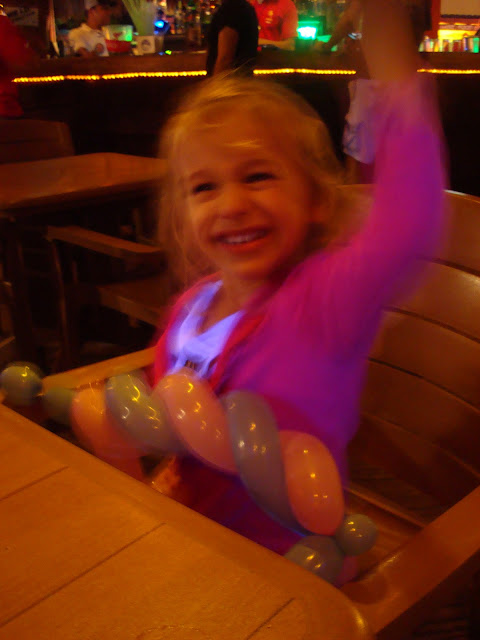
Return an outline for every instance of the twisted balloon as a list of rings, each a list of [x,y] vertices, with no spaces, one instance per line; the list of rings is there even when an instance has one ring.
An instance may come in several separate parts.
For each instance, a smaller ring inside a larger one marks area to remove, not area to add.
[[[206,383],[187,370],[161,378],[154,390],[150,392],[145,381],[128,374],[109,379],[105,388],[106,405],[117,425],[146,453],[189,452],[207,464],[226,473],[238,474],[250,495],[261,507],[284,525],[302,533],[333,534],[341,523],[344,513],[343,489],[335,461],[323,443],[308,433],[278,430],[272,411],[260,396],[247,391],[233,391],[218,399]]]
[[[137,464],[140,455],[192,454],[205,463],[226,473],[238,475],[253,500],[270,515],[285,526],[306,536],[285,555],[292,560],[331,582],[336,580],[342,568],[346,555],[358,555],[372,546],[376,537],[376,528],[370,519],[363,515],[346,516],[342,484],[335,461],[324,444],[313,435],[299,431],[279,430],[273,412],[263,398],[249,391],[232,391],[218,399],[207,384],[188,369],[161,378],[153,391],[141,372],[119,375],[77,391],[53,388],[41,396],[47,413],[53,418],[65,422],[70,418],[74,430],[84,446],[103,459],[115,464],[115,460],[130,460]],[[41,380],[31,368],[23,378],[17,364],[14,369],[2,371],[1,380],[8,399],[23,404],[30,403],[36,395],[40,395]],[[134,468],[132,475],[139,475]]]

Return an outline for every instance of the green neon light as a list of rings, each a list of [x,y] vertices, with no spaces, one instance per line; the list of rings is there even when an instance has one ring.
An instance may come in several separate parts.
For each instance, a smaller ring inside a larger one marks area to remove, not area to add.
[[[316,39],[317,29],[317,25],[303,25],[297,28],[298,37],[302,39]]]

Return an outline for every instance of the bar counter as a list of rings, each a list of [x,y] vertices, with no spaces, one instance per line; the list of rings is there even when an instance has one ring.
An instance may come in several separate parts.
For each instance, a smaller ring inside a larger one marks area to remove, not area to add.
[[[77,153],[108,151],[150,156],[156,155],[158,133],[178,95],[191,85],[202,80],[205,74],[205,52],[190,52],[172,51],[171,55],[115,56],[94,59],[70,58],[42,60],[32,77],[17,79],[21,97],[27,117],[62,120],[70,125]],[[480,145],[480,134],[476,105],[480,104],[480,53],[429,53],[425,55],[425,68],[437,76],[440,106],[451,166],[451,188],[480,196],[480,164],[477,151]],[[255,73],[280,81],[306,98],[324,119],[330,131],[335,148],[341,158],[341,140],[345,114],[348,108],[348,82],[356,75],[343,55],[327,55],[265,49],[260,52]]]
[[[206,54],[205,50],[177,51],[172,50],[170,54],[163,53],[159,54],[138,56],[132,55],[112,55],[108,57],[87,58],[75,57],[44,59],[39,62],[38,72],[34,75],[43,76],[68,75],[95,75],[154,72],[204,72],[206,65]],[[271,49],[264,49],[259,53],[256,68],[262,70],[268,69],[291,68],[351,70],[345,57],[340,55],[328,55],[314,54],[307,52],[293,52]],[[475,54],[465,54],[475,59],[480,57]]]
[[[68,75],[73,76],[106,76],[118,74],[143,73],[171,73],[204,72],[206,63],[206,54],[205,50],[173,51],[168,54],[164,53],[152,55],[137,56],[133,55],[112,55],[108,57],[89,58],[73,57],[45,59],[41,60],[34,76],[40,77]],[[343,72],[349,75],[354,73],[346,56],[339,54],[328,55],[308,52],[292,52],[265,48],[259,52],[256,68],[261,72],[280,69],[332,71],[332,75]],[[476,71],[480,74],[480,54],[472,53],[424,53],[423,56],[426,62],[426,67],[447,71],[457,70]]]

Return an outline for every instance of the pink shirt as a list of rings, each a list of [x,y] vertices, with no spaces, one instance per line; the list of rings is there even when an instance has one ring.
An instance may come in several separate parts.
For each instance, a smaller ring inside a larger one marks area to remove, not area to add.
[[[259,33],[259,38],[275,41],[283,40],[296,37],[297,33],[298,19],[296,6],[292,0],[265,0],[261,4],[256,0],[251,0],[256,12],[260,28]]]
[[[366,371],[367,357],[380,322],[382,309],[400,291],[404,292],[418,268],[417,256],[429,254],[437,244],[442,226],[444,176],[440,141],[431,112],[423,99],[422,80],[416,79],[407,84],[393,89],[385,96],[377,161],[378,172],[372,209],[361,231],[345,246],[317,252],[298,265],[282,283],[262,291],[246,310],[224,347],[209,380],[218,395],[234,389],[245,389],[261,394],[269,403],[275,414],[279,428],[309,432],[322,440],[330,450],[346,480],[346,448],[358,426],[359,402]],[[231,478],[210,470],[201,470],[199,462],[183,461],[185,473],[206,477],[203,493],[198,495],[196,509],[213,519],[272,549],[283,553],[298,537],[271,520],[253,503],[237,478]],[[183,295],[174,308],[170,325],[158,344],[155,372],[157,380],[170,368],[169,335],[181,321],[203,283],[201,282]]]

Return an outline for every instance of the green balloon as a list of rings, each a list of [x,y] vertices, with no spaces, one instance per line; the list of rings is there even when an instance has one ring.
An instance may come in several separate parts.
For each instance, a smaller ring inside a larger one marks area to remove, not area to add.
[[[332,584],[336,581],[341,571],[344,559],[344,555],[332,537],[317,535],[315,536],[307,536],[294,545],[284,556],[290,560]]]
[[[345,554],[350,556],[354,556],[367,552],[375,543],[378,531],[375,524],[368,516],[361,514],[352,514],[345,516],[344,520],[335,533],[336,542]]]
[[[4,391],[7,402],[15,406],[28,406],[32,404],[42,389],[42,380],[28,363],[22,364],[13,364],[6,367],[0,375],[0,385]]]
[[[70,427],[70,413],[71,407],[75,393],[74,390],[61,387],[53,387],[42,396],[41,400],[47,416],[56,422]]]
[[[13,366],[26,367],[30,369],[35,373],[36,373],[39,378],[44,378],[45,376],[44,372],[42,370],[39,366],[34,363],[33,363],[26,361],[15,361],[11,362],[7,365],[8,367]]]

